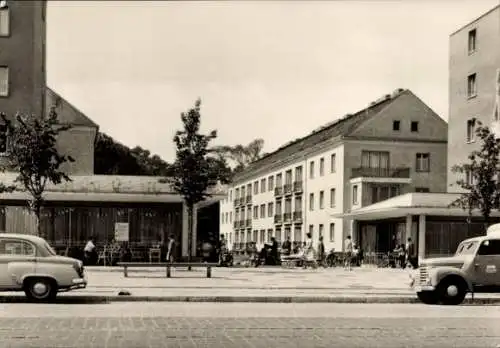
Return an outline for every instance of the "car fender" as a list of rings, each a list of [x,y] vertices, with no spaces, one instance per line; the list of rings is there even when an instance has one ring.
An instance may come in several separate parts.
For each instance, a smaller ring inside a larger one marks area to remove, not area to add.
[[[57,281],[53,276],[49,274],[31,273],[26,273],[28,274],[24,274],[16,280],[19,285],[22,285],[26,279],[31,277],[42,278],[49,278],[53,280],[57,283]]]
[[[446,277],[451,275],[459,277],[463,279],[467,285],[469,291],[473,291],[473,287],[471,282],[462,270],[454,267],[441,267],[430,270],[430,277],[432,286],[437,287],[442,280]]]

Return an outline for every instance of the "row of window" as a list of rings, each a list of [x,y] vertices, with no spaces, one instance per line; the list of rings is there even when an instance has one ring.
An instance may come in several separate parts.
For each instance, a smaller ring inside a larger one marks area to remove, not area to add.
[[[410,126],[411,133],[412,132],[418,132],[419,130],[419,122],[417,121],[411,121]],[[394,120],[393,123],[393,131],[400,131],[401,129],[401,121],[399,120]]]
[[[10,13],[8,8],[2,8],[0,11],[0,37],[5,37],[10,35]],[[0,66],[0,97],[7,97],[9,94],[9,70],[7,66]]]
[[[283,177],[282,173],[277,173],[279,174],[269,176],[268,179],[264,178],[242,186],[235,189],[235,198],[245,197],[245,195],[258,194],[274,190],[275,186],[280,188],[283,184]],[[302,165],[295,167],[295,176],[291,168],[285,172],[285,184],[290,185],[294,182],[301,182],[303,179],[303,166]],[[332,154],[330,157],[330,173],[336,173],[336,154]],[[315,161],[310,161],[309,166],[309,178],[313,180],[316,174]],[[325,176],[325,158],[323,157],[319,159],[319,176]],[[232,189],[229,192],[229,201],[233,201],[232,193]]]
[[[267,229],[255,230],[247,229],[246,231],[234,232],[234,239],[233,237],[233,233],[228,233],[227,238],[228,242],[241,243],[255,242],[256,243],[265,243],[270,241],[273,236],[278,242],[283,242],[287,240],[292,240],[292,231],[291,227],[286,227],[282,229],[278,227],[275,229]],[[319,224],[316,231],[315,225],[308,225],[308,231],[311,235],[313,241],[318,241],[321,235],[325,240],[324,231],[324,224]],[[293,242],[303,242],[302,233],[302,228],[298,226],[294,228]],[[329,223],[329,235],[327,240],[330,242],[335,242],[335,223]]]

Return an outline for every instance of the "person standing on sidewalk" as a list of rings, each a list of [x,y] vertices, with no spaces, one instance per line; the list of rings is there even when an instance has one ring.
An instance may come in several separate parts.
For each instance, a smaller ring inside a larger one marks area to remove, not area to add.
[[[325,266],[324,262],[325,256],[325,247],[323,241],[323,236],[320,236],[317,248],[317,253],[318,265],[323,267]]]
[[[352,239],[350,235],[349,234],[344,242],[344,248],[345,258],[344,269],[347,270],[351,271],[352,269],[352,264],[351,266],[352,261],[352,257],[353,247]]]
[[[408,238],[408,241],[406,246],[407,264],[409,263],[413,269],[414,269],[418,268],[416,252],[415,246],[411,238]]]

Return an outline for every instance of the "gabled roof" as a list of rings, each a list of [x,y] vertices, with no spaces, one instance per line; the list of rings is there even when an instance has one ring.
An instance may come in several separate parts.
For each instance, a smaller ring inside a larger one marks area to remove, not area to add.
[[[65,124],[70,124],[74,126],[79,126],[95,128],[99,128],[99,126],[93,121],[68,101],[50,88],[46,86],[45,90],[46,102],[46,112],[48,112],[52,106],[56,106],[56,110],[58,114],[60,121]]]
[[[244,173],[247,173],[258,168],[268,165],[274,162],[279,158],[285,158],[293,154],[321,143],[332,138],[340,136],[347,136],[360,126],[363,123],[379,114],[388,106],[401,96],[407,94],[413,95],[410,90],[402,89],[398,89],[392,94],[388,94],[377,101],[372,103],[367,107],[353,114],[349,114],[345,117],[334,121],[312,132],[308,135],[288,143],[258,160],[250,164]],[[235,182],[239,179],[237,175]]]

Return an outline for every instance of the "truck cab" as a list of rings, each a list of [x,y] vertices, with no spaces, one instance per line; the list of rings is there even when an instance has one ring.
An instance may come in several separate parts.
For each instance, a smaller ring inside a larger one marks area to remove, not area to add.
[[[449,257],[423,259],[419,268],[412,277],[411,286],[416,293],[421,302],[428,304],[458,305],[462,303],[467,293],[500,293],[500,224],[496,224],[489,227],[486,235],[465,240],[460,243],[454,255]]]

